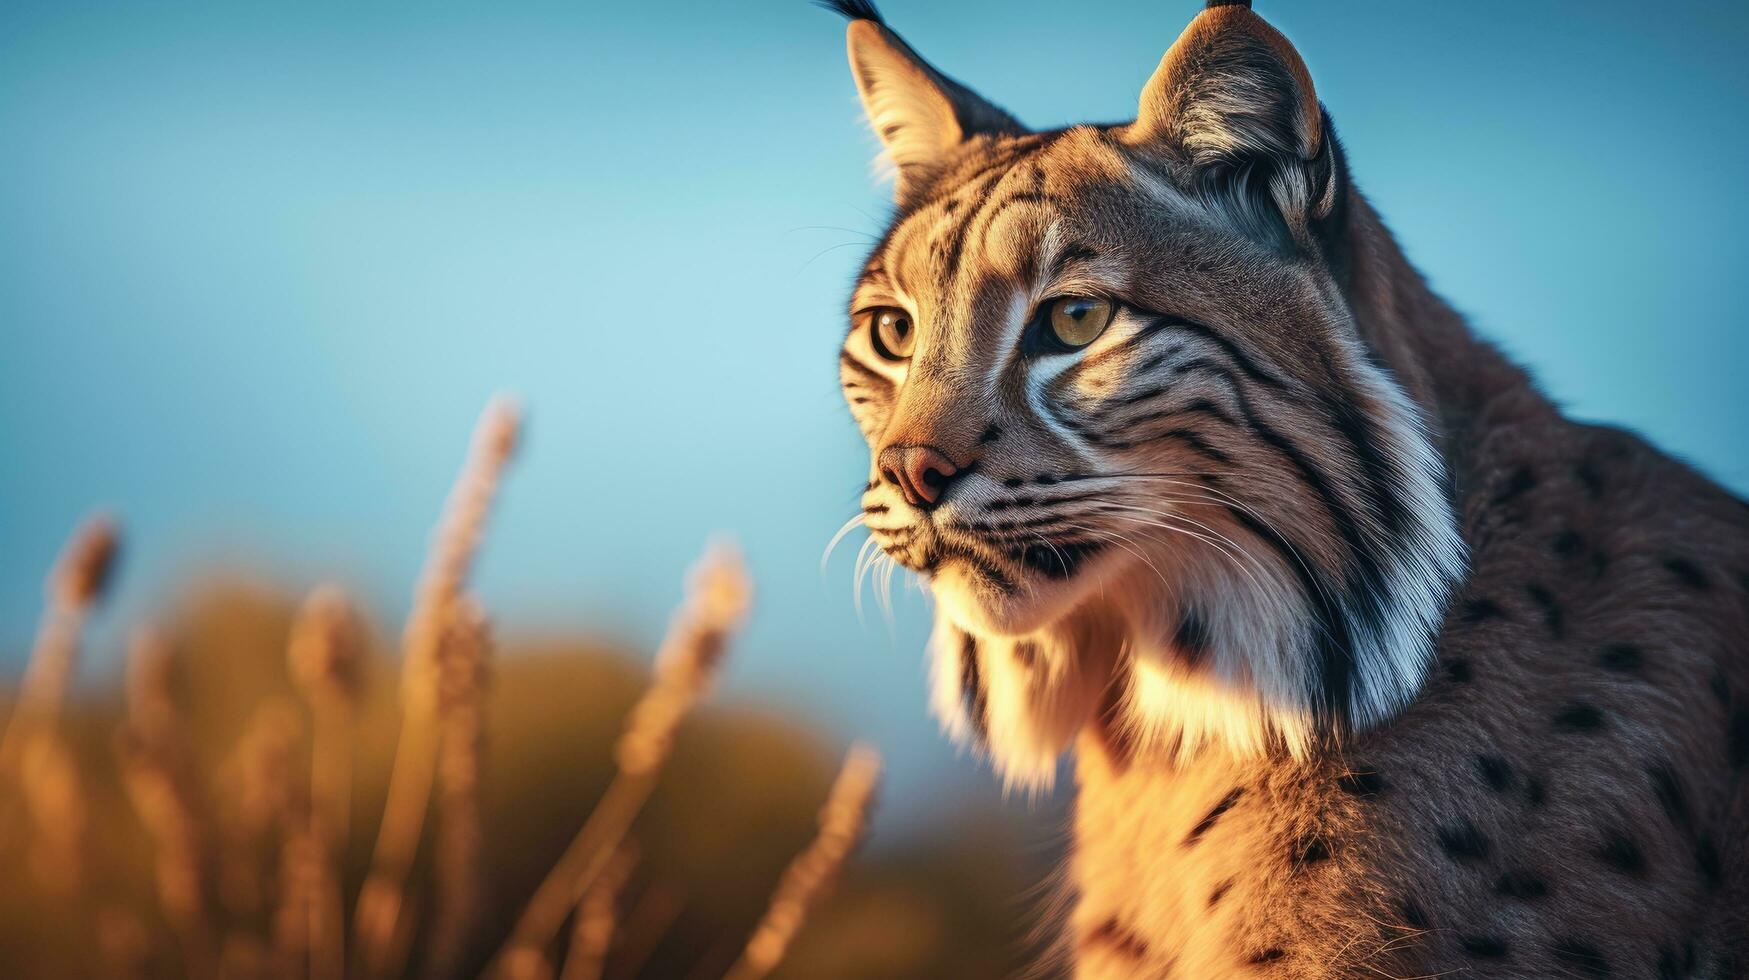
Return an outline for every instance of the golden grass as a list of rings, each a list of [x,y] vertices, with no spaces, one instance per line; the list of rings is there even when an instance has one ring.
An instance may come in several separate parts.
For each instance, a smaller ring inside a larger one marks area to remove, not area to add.
[[[19,801],[34,831],[37,845],[30,852],[30,866],[37,880],[54,893],[77,893],[85,873],[84,837],[88,818],[81,777],[57,725],[76,664],[80,633],[88,613],[110,580],[119,541],[112,519],[100,515],[87,521],[75,533],[48,578],[44,611],[21,689],[0,741],[0,785],[15,783],[18,791],[0,796],[0,853],[23,846]]]
[[[737,963],[730,969],[727,980],[757,980],[768,975],[786,953],[811,907],[840,871],[865,832],[881,769],[880,757],[872,747],[860,744],[853,746],[821,812],[819,833],[809,847],[788,868],[770,905]]]
[[[405,630],[402,682],[403,726],[390,781],[388,801],[377,838],[371,874],[359,896],[354,929],[364,976],[398,975],[406,955],[411,928],[405,884],[421,838],[436,766],[439,737],[439,658],[458,600],[484,532],[486,517],[518,438],[519,412],[505,399],[490,404],[475,431],[469,457],[453,487],[443,520],[438,526]],[[458,898],[450,892],[445,901],[452,904]]]
[[[93,801],[59,720],[77,660],[80,630],[109,575],[117,536],[108,519],[96,519],[78,531],[50,580],[42,628],[0,746],[0,797],[24,803],[0,808],[0,844],[16,839],[44,890],[63,896],[107,976],[312,977],[459,976],[476,967],[486,904],[484,850],[490,830],[482,798],[492,641],[484,609],[466,593],[466,580],[517,437],[518,412],[502,399],[488,407],[436,533],[402,638],[400,726],[374,843],[350,920],[346,914],[347,862],[357,835],[353,801],[367,645],[360,619],[343,593],[328,585],[313,591],[290,622],[283,663],[303,706],[276,696],[259,701],[209,782],[178,693],[184,687],[169,641],[147,626],[129,643],[123,716],[113,741],[119,783],[150,849],[153,911],[147,918],[120,896],[86,889]],[[710,689],[751,601],[751,586],[735,551],[719,544],[696,565],[657,658],[652,682],[629,710],[614,752],[618,773],[524,909],[490,968],[499,976],[551,978],[560,962],[565,980],[600,978],[623,921],[634,974],[685,900],[652,884],[624,917],[619,906],[638,862],[626,838],[662,776],[682,726]],[[872,749],[854,748],[821,813],[818,836],[785,873],[733,976],[762,977],[784,956],[806,915],[861,839],[880,768]],[[174,946],[156,948],[152,917],[167,923]],[[432,838],[426,872],[417,858],[424,838]]]
[[[737,556],[723,545],[709,552],[690,573],[687,603],[676,614],[656,660],[654,681],[632,710],[615,752],[619,771],[593,813],[526,906],[499,961],[497,972],[504,977],[539,975],[533,964],[591,885],[607,867],[652,791],[681,721],[706,693],[725,653],[730,636],[745,615],[751,592]]]

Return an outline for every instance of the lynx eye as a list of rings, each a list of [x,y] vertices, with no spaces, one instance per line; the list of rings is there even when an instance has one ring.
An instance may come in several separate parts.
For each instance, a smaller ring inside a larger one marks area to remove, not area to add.
[[[889,361],[905,361],[911,356],[914,342],[914,328],[911,318],[905,311],[894,308],[878,308],[870,313],[870,334],[873,347],[880,356]]]
[[[1089,297],[1064,297],[1050,301],[1047,312],[1047,322],[1054,339],[1065,348],[1072,350],[1082,348],[1093,342],[1106,328],[1114,317],[1115,307],[1111,300]]]

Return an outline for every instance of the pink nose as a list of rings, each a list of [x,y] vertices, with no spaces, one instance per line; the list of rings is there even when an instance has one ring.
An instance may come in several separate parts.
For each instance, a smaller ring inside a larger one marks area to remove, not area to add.
[[[900,490],[907,502],[916,507],[927,509],[935,504],[952,478],[961,471],[945,455],[932,447],[924,445],[890,446],[878,453],[877,462],[882,479]]]

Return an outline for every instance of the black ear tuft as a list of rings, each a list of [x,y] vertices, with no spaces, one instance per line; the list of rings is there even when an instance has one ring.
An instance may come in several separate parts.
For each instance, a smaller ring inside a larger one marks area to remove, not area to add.
[[[1251,9],[1252,5],[1251,0],[1207,0],[1205,9],[1228,6],[1241,6],[1247,9]]]
[[[885,21],[871,0],[812,0],[816,6],[835,12],[850,20],[868,20],[885,27]]]

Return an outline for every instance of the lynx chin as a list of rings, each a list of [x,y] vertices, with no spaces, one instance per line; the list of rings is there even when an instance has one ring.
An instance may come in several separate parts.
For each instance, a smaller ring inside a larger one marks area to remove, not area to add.
[[[1165,52],[1129,122],[1037,132],[927,63],[863,0],[835,0],[847,18],[851,78],[895,177],[896,211],[853,288],[839,370],[845,396],[871,451],[862,520],[886,555],[924,579],[934,598],[933,705],[948,732],[977,746],[1012,787],[1044,787],[1072,751],[1078,791],[1062,950],[1077,977],[1737,976],[1749,939],[1749,508],[1629,433],[1568,421],[1424,283],[1350,179],[1342,147],[1297,50],[1243,2],[1211,2]]]

